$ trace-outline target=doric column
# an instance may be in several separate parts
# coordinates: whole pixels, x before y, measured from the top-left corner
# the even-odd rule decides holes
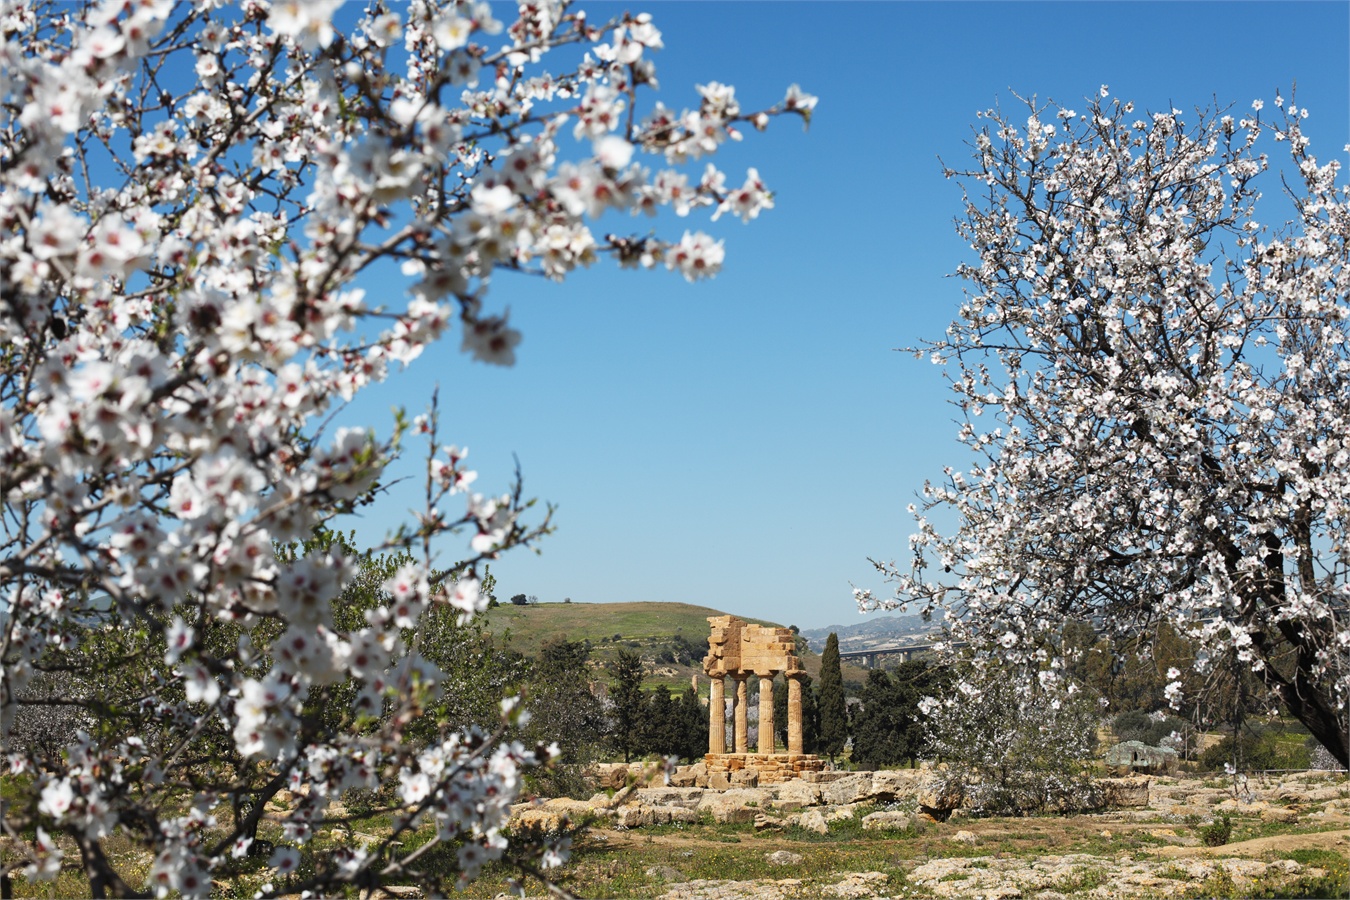
[[[773,674],[766,676],[760,676],[759,705],[759,754],[772,754],[774,750],[774,721],[773,698]]]
[[[725,718],[726,714],[724,690],[724,679],[720,676],[713,676],[711,682],[709,709],[709,753],[716,754],[722,754],[726,753],[725,744]]]
[[[800,676],[794,675],[787,675],[788,695],[788,753],[796,755],[803,754],[803,724],[802,701],[802,688]]]
[[[737,673],[733,678],[736,684],[735,723],[735,753],[748,753],[748,689],[746,681],[747,675]]]

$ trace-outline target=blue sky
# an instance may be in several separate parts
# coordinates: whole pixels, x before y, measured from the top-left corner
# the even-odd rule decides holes
[[[500,597],[532,593],[544,601],[683,601],[806,627],[858,621],[849,584],[883,589],[866,558],[905,557],[911,521],[904,509],[927,478],[939,478],[944,465],[966,466],[939,369],[893,350],[942,333],[962,299],[962,283],[945,276],[971,254],[952,230],[961,192],[941,175],[938,157],[959,164],[977,111],[1032,93],[1077,108],[1102,85],[1146,110],[1231,103],[1240,111],[1295,84],[1314,151],[1322,159],[1343,158],[1350,134],[1350,5],[1343,3],[1022,3],[582,3],[596,20],[626,9],[651,11],[667,45],[655,56],[663,103],[676,109],[697,103],[694,84],[714,80],[735,85],[743,108],[768,107],[793,81],[821,98],[810,132],[785,119],[714,159],[734,184],[756,165],[778,204],[747,226],[733,219],[672,222],[667,237],[697,226],[726,241],[727,261],[719,278],[693,285],[665,271],[635,273],[600,264],[561,285],[525,278],[495,280],[488,306],[507,306],[524,337],[513,369],[486,367],[457,352],[457,335],[362,400],[344,415],[382,427],[393,404],[419,412],[440,384],[444,443],[467,445],[483,491],[505,490],[518,457],[529,494],[557,505],[557,532],[540,544],[540,555],[515,551],[493,564]],[[397,489],[355,526],[362,541],[375,542],[415,500]],[[647,230],[649,222],[614,218],[596,230]],[[447,542],[446,561],[462,549]]]

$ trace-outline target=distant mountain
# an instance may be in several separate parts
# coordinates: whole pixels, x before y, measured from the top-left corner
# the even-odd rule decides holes
[[[801,629],[800,636],[808,640],[810,648],[817,653],[822,652],[830,633],[837,633],[841,651],[870,649],[870,647],[922,640],[936,630],[933,622],[924,622],[920,615],[870,615],[860,622],[850,625],[835,625],[813,629]]]

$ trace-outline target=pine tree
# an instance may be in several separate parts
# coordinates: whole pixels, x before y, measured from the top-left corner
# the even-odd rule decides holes
[[[842,679],[837,634],[830,633],[822,657],[818,699],[820,722],[819,749],[833,761],[843,750],[848,738],[848,722],[845,697]]]

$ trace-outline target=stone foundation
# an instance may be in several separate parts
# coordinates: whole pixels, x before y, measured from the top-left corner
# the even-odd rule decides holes
[[[727,787],[731,785],[760,786],[785,782],[823,771],[825,766],[825,760],[811,754],[791,754],[787,753],[767,754],[754,753],[720,754],[709,753],[704,758],[709,787],[716,787],[723,781]]]

